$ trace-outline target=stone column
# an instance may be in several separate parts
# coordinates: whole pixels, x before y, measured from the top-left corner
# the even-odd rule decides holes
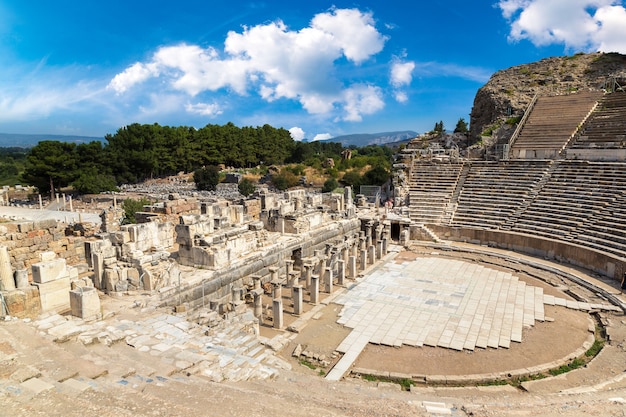
[[[289,278],[289,276],[293,271],[294,261],[292,260],[287,260],[285,261],[286,267],[286,274]]]
[[[388,239],[387,237],[383,237],[382,242],[382,250],[383,256],[388,254]]]
[[[348,253],[348,249],[346,245],[346,244],[343,245],[340,251],[340,259],[345,263],[349,262],[348,261],[349,254]]]
[[[333,272],[331,268],[325,268],[324,280],[325,282],[325,291],[330,294],[332,294],[333,290],[333,280],[334,280],[333,276]]]
[[[319,302],[319,277],[315,275],[312,275],[311,278],[310,297],[310,302],[316,306]]]
[[[352,200],[352,188],[349,186],[348,186],[344,188],[344,200],[346,208],[346,209],[351,208],[353,203]]]
[[[273,284],[274,283],[279,281],[279,277],[278,273],[279,269],[278,267],[269,267],[270,275],[270,280]]]
[[[313,265],[306,263],[307,264],[303,264],[304,271],[305,287],[308,291],[309,290],[311,286],[311,281],[312,271]]]
[[[349,278],[354,279],[355,279],[357,275],[356,256],[351,255],[349,258],[348,269],[348,274]]]
[[[253,275],[252,278],[254,285],[254,290],[261,290],[261,277],[258,275]]]
[[[376,260],[376,256],[375,249],[374,245],[370,245],[368,248],[368,252],[369,262],[370,264],[374,264]]]
[[[5,246],[0,246],[0,290],[7,291],[11,291],[16,289],[12,268],[10,263],[10,259],[7,247]]]
[[[341,286],[345,285],[344,284],[345,276],[345,262],[342,258],[341,260],[338,260],[337,267],[337,284]]]
[[[102,253],[92,253],[92,262],[94,270],[94,277],[93,279],[95,288],[99,289],[104,290],[103,282],[104,276],[104,257]]]
[[[284,217],[279,217],[277,220],[277,232],[284,234],[285,232],[285,221]]]
[[[352,256],[357,257],[358,255],[358,247],[357,243],[353,241],[352,243],[351,241],[350,254]]]
[[[323,256],[319,258],[317,270],[319,276],[323,276],[324,272],[326,268],[327,263],[326,262],[326,258],[327,257]]]
[[[262,322],[262,297],[263,291],[259,289],[252,290],[253,298],[254,316]]]
[[[283,324],[283,306],[282,299],[278,298],[280,299],[274,299],[273,302],[273,327],[277,329],[282,329],[284,325]]]
[[[243,302],[242,299],[242,295],[243,289],[238,287],[233,287],[231,291],[231,294],[232,302],[235,306],[239,305]]]
[[[367,266],[367,251],[365,250],[361,250],[360,257],[360,267],[361,271],[365,270]]]
[[[377,259],[382,259],[383,255],[383,244],[382,240],[378,240],[376,243],[376,255]]]
[[[28,270],[26,269],[17,269],[15,275],[16,281],[16,285],[18,289],[22,289],[27,288],[30,286],[28,279]]]
[[[303,310],[303,287],[299,285],[295,285],[292,289],[294,308],[294,315],[298,316],[302,314]]]
[[[282,297],[282,285],[278,282],[273,282],[273,298],[276,299],[281,299]]]

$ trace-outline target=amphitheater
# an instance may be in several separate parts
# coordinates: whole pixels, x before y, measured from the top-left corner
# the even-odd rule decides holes
[[[69,240],[65,248],[78,247],[75,262],[52,247],[39,262],[22,261],[10,240],[42,225],[21,223],[4,233],[9,262],[17,274],[31,266],[30,285],[38,288],[41,307],[53,302],[43,278],[53,263],[67,265],[72,298],[68,304],[49,306],[28,317],[30,287],[17,286],[25,295],[13,304],[15,318],[0,323],[0,409],[2,415],[281,416],[425,416],[570,415],[624,416],[626,410],[626,296],[619,291],[626,266],[626,92],[588,92],[536,97],[496,161],[463,159],[456,156],[422,156],[417,140],[403,149],[396,166],[405,183],[396,182],[396,207],[382,209],[358,196],[354,207],[351,194],[310,196],[298,191],[278,195],[262,194],[258,202],[200,204],[197,214],[192,199],[171,199],[145,216],[183,211],[176,225],[152,222],[115,229],[109,220],[115,209],[102,215],[105,232],[88,239]],[[93,311],[86,308],[95,293],[103,306]]]

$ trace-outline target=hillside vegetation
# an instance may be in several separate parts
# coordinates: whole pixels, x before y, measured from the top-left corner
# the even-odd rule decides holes
[[[54,141],[41,141],[28,152],[21,178],[24,184],[35,186],[42,194],[70,186],[81,193],[93,193],[115,190],[120,184],[135,183],[152,178],[164,177],[182,172],[194,172],[204,167],[221,165],[227,167],[267,172],[269,166],[283,166],[273,170],[276,187],[282,189],[297,185],[301,180],[306,168],[314,169],[325,179],[343,180],[347,185],[357,185],[363,181],[375,181],[379,186],[389,178],[392,150],[386,147],[370,146],[359,148],[351,147],[352,159],[342,159],[343,146],[339,143],[317,142],[304,143],[294,141],[288,131],[270,126],[240,128],[229,123],[223,126],[208,125],[200,129],[182,126],[176,127],[134,124],[121,128],[114,134],[105,135],[106,143],[96,141],[82,144]]]

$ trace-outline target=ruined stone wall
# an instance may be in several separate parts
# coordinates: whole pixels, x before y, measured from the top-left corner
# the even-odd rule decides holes
[[[60,258],[65,259],[68,265],[74,265],[86,263],[84,242],[88,239],[81,236],[66,236],[64,224],[51,219],[41,221],[16,223],[7,223],[0,225],[0,245],[8,248],[11,265],[14,270],[27,269],[31,275],[31,266],[40,261],[38,254],[49,251],[53,252]]]
[[[332,222],[302,235],[293,235],[284,240],[276,239],[269,239],[272,244],[261,249],[249,256],[232,259],[229,266],[213,271],[207,271],[201,282],[186,282],[181,289],[177,287],[163,292],[161,296],[162,304],[173,306],[183,303],[187,304],[192,308],[202,306],[203,302],[214,301],[220,303],[226,303],[230,301],[232,287],[251,287],[253,283],[253,276],[260,276],[263,282],[269,281],[271,274],[270,268],[278,268],[278,275],[285,274],[285,261],[292,259],[294,251],[299,251],[303,257],[312,257],[316,251],[326,250],[328,245],[336,245],[345,241],[346,237],[354,238],[359,235],[361,228],[361,221],[355,217]]]

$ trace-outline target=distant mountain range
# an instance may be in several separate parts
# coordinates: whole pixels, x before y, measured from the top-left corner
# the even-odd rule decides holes
[[[14,134],[0,133],[0,147],[20,147],[27,148],[35,146],[41,141],[50,140],[64,142],[71,142],[79,144],[82,143],[88,143],[94,141],[103,141],[102,137],[77,136],[65,135],[30,134]]]
[[[384,145],[393,143],[404,142],[417,136],[417,133],[413,131],[396,131],[392,132],[354,134],[339,136],[326,140],[332,142],[338,142],[345,146],[355,145],[359,147],[370,145]],[[100,137],[61,135],[31,134],[16,134],[0,133],[0,147],[19,147],[28,148],[34,146],[41,141],[48,140],[61,141],[59,142],[88,143],[94,141],[103,141],[104,139]]]
[[[362,134],[354,134],[339,136],[327,140],[330,142],[339,142],[344,146],[354,145],[360,147],[370,145],[383,145],[400,142],[404,142],[416,137],[418,134],[413,131],[396,131],[392,132],[387,132],[368,134],[364,133]]]

